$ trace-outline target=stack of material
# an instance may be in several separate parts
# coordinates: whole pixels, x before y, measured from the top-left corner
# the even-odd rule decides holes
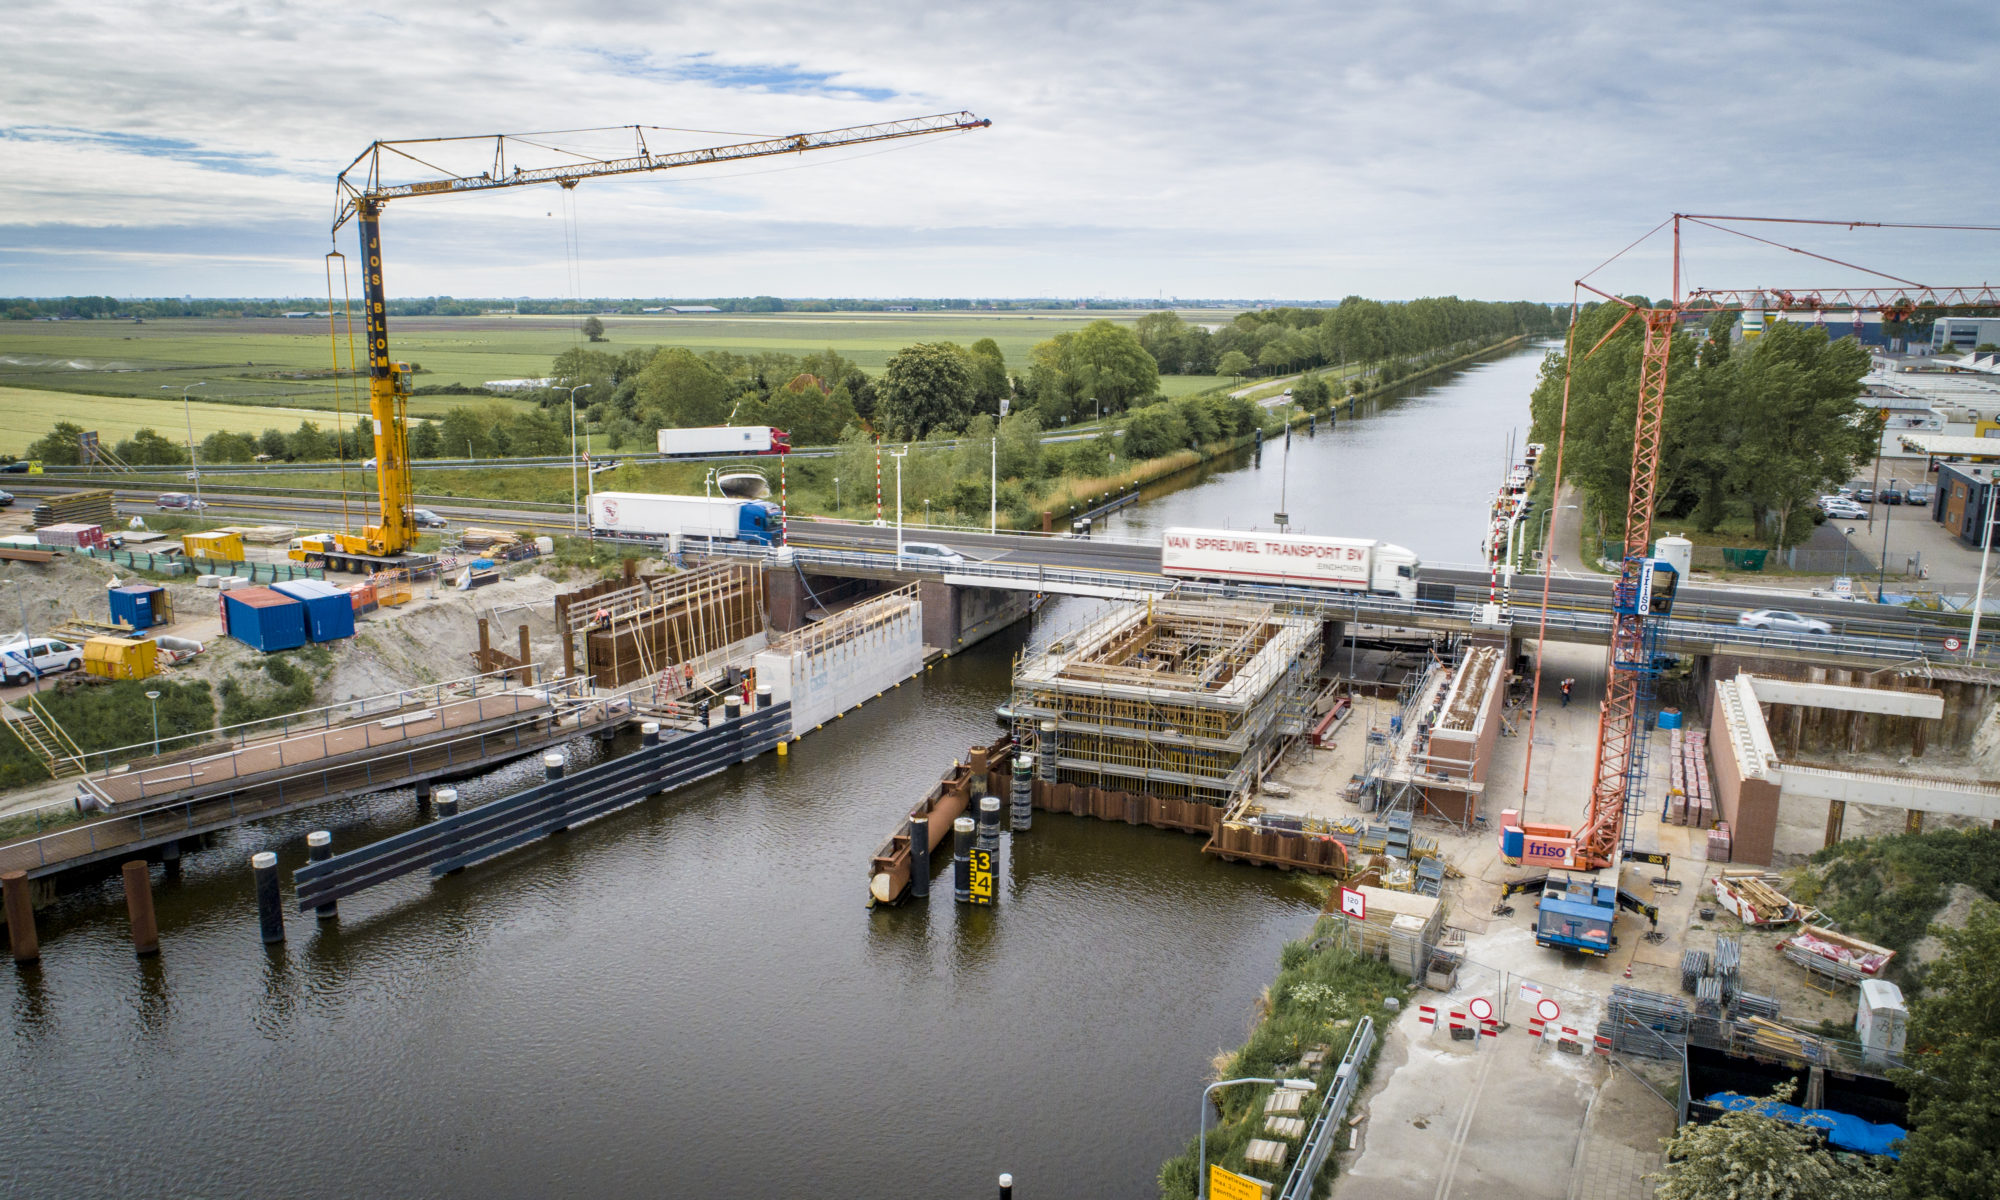
[[[1415,891],[1420,895],[1435,897],[1440,894],[1445,871],[1441,861],[1433,856],[1417,860]]]
[[[1244,1154],[1246,1163],[1254,1167],[1267,1167],[1275,1171],[1282,1171],[1288,1158],[1289,1148],[1285,1143],[1266,1139],[1253,1139],[1247,1143]]]
[[[1721,997],[1725,1004],[1731,1001],[1736,991],[1740,966],[1740,940],[1735,937],[1725,936],[1718,938],[1715,957],[1715,973],[1720,986]]]
[[[1670,755],[1670,788],[1663,817],[1668,823],[1706,829],[1714,820],[1716,812],[1707,759],[1705,731],[1691,729],[1673,731]]]
[[[1797,906],[1775,887],[1779,877],[1753,867],[1725,869],[1712,878],[1717,902],[1749,926],[1784,924],[1798,919]]]
[[[1671,1036],[1685,1034],[1689,1014],[1688,1004],[1675,997],[1619,984],[1614,987],[1609,1010],[1613,1023],[1619,1023],[1628,1017],[1643,1026]]]
[[[35,507],[40,513],[45,505],[47,511],[35,520],[34,527],[38,528],[60,524],[82,524],[109,525],[115,521],[111,490],[90,490],[62,494],[46,498]]]
[[[1878,977],[1895,955],[1895,951],[1844,935],[1828,928],[1815,926],[1800,931],[1779,946],[1784,956],[1812,972],[1824,975],[1846,984],[1857,985],[1863,978]]]
[[[1758,1017],[1750,1017],[1732,1023],[1732,1049],[1799,1060],[1809,1063],[1823,1063],[1831,1061],[1833,1056],[1826,1043],[1817,1038],[1773,1021]]]
[[[1731,1014],[1739,1020],[1751,1017],[1776,1018],[1779,1013],[1780,1004],[1775,996],[1771,996],[1739,991],[1734,996],[1730,1003]]]
[[[462,532],[460,542],[466,549],[475,551],[496,550],[516,544],[520,539],[518,535],[509,531],[483,528],[469,527]]]
[[[254,526],[221,526],[210,532],[233,534],[243,541],[261,544],[273,544],[287,541],[298,532],[296,527],[287,525],[258,525]]]
[[[1713,1020],[1720,1018],[1723,1004],[1721,980],[1713,975],[1705,975],[1698,979],[1695,993],[1697,1017]]]
[[[79,549],[102,548],[108,545],[101,525],[96,523],[54,523],[41,526],[37,536],[41,544],[46,546]]]
[[[1706,859],[1712,862],[1731,862],[1731,836],[1728,822],[1718,821],[1709,832]]]
[[[1676,727],[1671,731],[1669,754],[1669,785],[1662,814],[1663,820],[1670,824],[1685,825],[1687,813],[1684,762],[1683,729]]]
[[[1710,955],[1706,950],[1686,949],[1681,964],[1681,986],[1684,993],[1696,995],[1698,981],[1710,974],[1711,966]]]
[[[1427,957],[1426,945],[1436,943],[1443,918],[1443,907],[1437,898],[1363,884],[1356,889],[1365,903],[1365,919],[1356,921],[1352,916],[1336,911],[1327,915],[1346,924],[1345,943],[1366,955],[1384,958],[1392,968],[1409,978],[1422,979]]]

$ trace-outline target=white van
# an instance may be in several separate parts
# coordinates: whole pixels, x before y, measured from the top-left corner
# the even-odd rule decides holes
[[[84,658],[82,648],[52,637],[28,640],[16,640],[0,646],[0,679],[11,685],[25,684],[42,674],[80,669]]]

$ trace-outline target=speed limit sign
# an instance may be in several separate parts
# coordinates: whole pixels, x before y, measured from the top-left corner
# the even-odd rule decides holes
[[[1943,645],[1945,649],[1950,652],[1956,652],[1961,649],[1962,645],[1961,640],[1954,636],[1949,636],[1944,639]]]

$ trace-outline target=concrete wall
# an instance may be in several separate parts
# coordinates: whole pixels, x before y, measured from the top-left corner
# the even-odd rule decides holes
[[[925,612],[924,641],[927,645],[953,653],[971,645],[1029,615],[1032,593],[1018,590],[962,587],[926,580],[919,583],[919,593]]]
[[[1732,862],[1769,865],[1772,859],[1781,790],[1767,781],[1743,779],[1723,706],[1711,701],[1709,744],[1711,763],[1711,782],[1721,819],[1729,822],[1732,840]]]
[[[792,703],[792,733],[804,733],[922,671],[925,653],[922,603],[908,603],[892,618],[811,654],[803,650],[771,649],[757,655],[755,662],[757,683],[771,686],[774,702]]]

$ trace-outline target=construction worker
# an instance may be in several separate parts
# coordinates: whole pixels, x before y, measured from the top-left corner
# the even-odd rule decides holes
[[[1570,702],[1575,681],[1572,677],[1565,677],[1560,684],[1560,690],[1562,706],[1567,707]]]
[[[683,676],[685,689],[689,691],[693,690],[695,677],[693,665],[690,661],[683,664]]]

